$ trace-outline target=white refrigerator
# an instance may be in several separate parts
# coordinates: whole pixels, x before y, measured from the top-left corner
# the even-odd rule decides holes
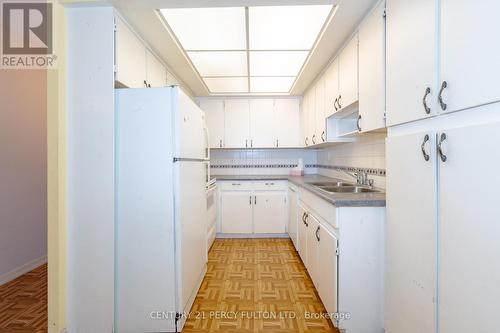
[[[207,152],[202,110],[178,87],[165,88],[117,89],[115,97],[115,162],[116,168],[115,191],[116,195],[115,210],[116,222],[115,257],[115,333],[135,332],[181,332],[186,318],[183,314],[190,310],[206,270],[206,222],[207,218],[206,195],[206,182]]]

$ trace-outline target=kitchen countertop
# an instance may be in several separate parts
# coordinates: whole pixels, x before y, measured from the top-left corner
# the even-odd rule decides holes
[[[257,181],[264,180],[286,180],[313,193],[319,197],[329,202],[337,207],[385,207],[386,203],[385,196],[385,192],[381,189],[375,188],[382,192],[368,193],[328,193],[321,190],[310,183],[315,182],[342,181],[346,181],[346,180],[317,175],[292,176],[286,175],[219,175],[211,177],[223,181],[225,180]],[[347,182],[352,182],[348,180]]]

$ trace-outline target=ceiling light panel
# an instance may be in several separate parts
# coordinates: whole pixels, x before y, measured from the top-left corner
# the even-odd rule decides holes
[[[250,77],[250,93],[288,93],[296,77]]]
[[[245,7],[225,7],[223,8],[187,8],[161,9],[160,11],[183,48],[185,51],[194,50],[246,50],[246,39]]]
[[[199,73],[202,77],[211,76],[248,76],[247,63],[247,55],[246,51],[211,51],[193,52],[186,52]]]
[[[307,51],[250,51],[250,76],[297,76],[306,59],[309,52]]]
[[[311,50],[321,30],[333,7],[332,5],[309,5],[305,6],[271,6],[249,7],[249,50]]]
[[[225,77],[223,78],[205,78],[203,79],[211,93],[248,93],[248,77]]]

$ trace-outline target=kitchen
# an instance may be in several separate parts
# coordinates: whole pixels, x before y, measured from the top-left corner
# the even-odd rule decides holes
[[[54,1],[54,16],[59,17],[59,95],[57,147],[60,169],[49,181],[64,187],[57,199],[65,217],[49,223],[49,243],[56,238],[63,246],[48,248],[48,332],[281,332],[414,333],[497,332],[496,314],[500,309],[500,265],[496,257],[500,240],[500,177],[494,168],[500,160],[496,147],[500,139],[500,48],[495,42],[500,4],[491,0],[472,2],[448,0],[271,0],[204,1],[206,0]]]

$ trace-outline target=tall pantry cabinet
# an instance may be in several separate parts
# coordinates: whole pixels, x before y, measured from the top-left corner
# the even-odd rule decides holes
[[[417,1],[387,0],[387,122],[389,127],[386,145],[387,191],[386,291],[385,326],[387,333],[435,333],[476,332],[493,333],[498,331],[497,314],[500,307],[500,262],[497,257],[500,240],[500,174],[492,169],[500,163],[500,153],[497,146],[500,141],[500,64],[497,60],[500,56],[500,46],[491,42],[500,27],[500,22],[493,17],[500,9],[500,2],[488,0],[472,2],[448,0],[423,0]]]

